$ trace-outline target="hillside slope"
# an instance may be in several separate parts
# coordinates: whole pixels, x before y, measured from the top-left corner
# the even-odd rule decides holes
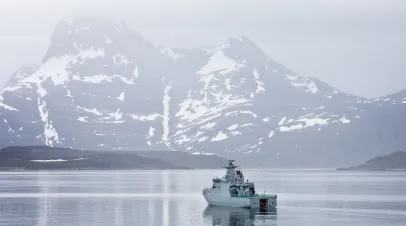
[[[376,157],[369,160],[366,163],[359,165],[347,168],[341,168],[341,170],[406,170],[406,152],[398,151],[394,152],[387,155]]]

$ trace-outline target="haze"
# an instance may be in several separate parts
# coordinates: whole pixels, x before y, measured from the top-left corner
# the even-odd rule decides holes
[[[235,34],[245,35],[258,45],[272,58],[301,75],[316,77],[343,91],[367,97],[375,97],[395,92],[406,88],[406,78],[403,64],[406,58],[406,2],[401,0],[360,0],[356,1],[284,0],[251,1],[177,0],[168,1],[164,0],[135,1],[123,0],[108,1],[52,0],[3,0],[0,4],[0,60],[3,64],[0,68],[0,85],[4,84],[15,70],[25,64],[39,64],[48,46],[55,23],[62,18],[75,14],[84,15],[105,15],[124,20],[148,39],[158,45],[174,47],[196,47],[221,43],[228,37]]]

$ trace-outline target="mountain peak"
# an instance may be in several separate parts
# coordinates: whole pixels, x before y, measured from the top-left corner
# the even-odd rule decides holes
[[[230,36],[228,39],[228,41],[237,41],[239,42],[250,41],[247,37],[240,35],[232,35],[234,36]]]
[[[258,47],[252,40],[247,37],[243,35],[233,35],[226,39],[225,43],[237,45],[237,44],[242,45],[242,44],[255,46],[257,49]]]
[[[228,38],[223,45],[223,46],[225,50],[230,56],[234,56],[238,58],[242,58],[255,59],[260,61],[263,62],[268,58],[266,53],[256,44],[248,38],[246,36],[240,35],[233,35]]]
[[[129,33],[136,35],[141,36],[141,34],[130,27],[125,21],[105,16],[71,16],[60,20],[55,27],[53,36],[64,35],[75,35],[84,34],[88,35],[85,31],[92,31],[92,32],[96,31],[100,34],[102,32],[106,34],[113,33],[122,33],[120,32]]]
[[[118,28],[128,27],[127,23],[125,21],[106,16],[84,16],[74,15],[72,16],[66,17],[60,20],[58,24],[63,24],[67,25],[71,27],[75,27],[77,28],[81,26],[95,26],[99,27],[102,26],[106,27],[111,26]]]
[[[264,59],[269,58],[265,55],[267,54],[261,50],[255,43],[245,36],[241,35],[233,35],[228,38],[224,41],[222,45],[220,45],[213,47],[207,48],[203,48],[203,52],[204,51],[208,54],[213,54],[217,52],[218,51],[223,51],[229,53],[229,55],[234,56],[246,56],[250,57],[253,56],[256,58],[260,58]]]
[[[63,19],[58,22],[52,34],[51,43],[43,61],[44,62],[50,58],[63,56],[67,54],[73,54],[82,49],[109,49],[118,47],[135,42],[144,43],[148,42],[140,33],[134,30],[123,21],[108,17],[98,16],[85,17],[87,16],[72,16]]]

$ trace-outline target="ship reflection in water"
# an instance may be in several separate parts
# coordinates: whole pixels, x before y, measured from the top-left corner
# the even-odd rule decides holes
[[[206,222],[211,222],[212,225],[230,226],[242,226],[255,225],[258,223],[262,225],[276,225],[277,217],[277,209],[273,209],[268,211],[260,211],[259,209],[241,208],[226,207],[212,206],[207,206],[203,212],[203,216]]]

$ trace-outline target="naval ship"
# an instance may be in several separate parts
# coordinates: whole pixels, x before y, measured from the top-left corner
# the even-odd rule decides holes
[[[209,205],[217,206],[234,207],[240,207],[264,209],[271,209],[276,208],[277,204],[277,195],[273,194],[257,194],[255,191],[255,186],[253,182],[245,181],[244,175],[240,168],[232,163],[236,160],[229,160],[228,165],[224,166],[226,173],[222,178],[216,177],[212,179],[213,184],[211,188],[205,188],[202,190],[202,194]]]

